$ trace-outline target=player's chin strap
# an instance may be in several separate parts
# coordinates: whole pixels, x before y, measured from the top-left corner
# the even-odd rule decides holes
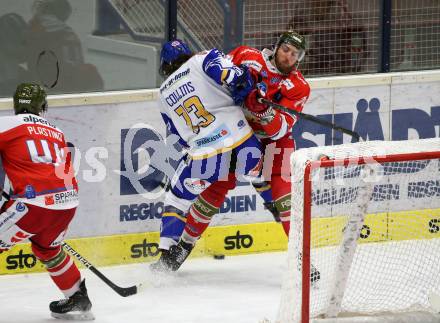
[[[259,102],[263,103],[269,106],[271,106],[279,110],[292,115],[297,116],[309,121],[314,122],[323,126],[328,127],[346,134],[351,136],[358,141],[362,141],[362,139],[358,133],[354,131],[345,128],[337,125],[328,121],[321,119],[309,114],[307,114],[290,109],[284,106],[263,98],[258,98]]]
[[[63,240],[62,245],[65,251],[66,251],[78,260],[82,264],[96,275],[106,284],[121,296],[125,297],[133,295],[138,293],[142,289],[143,285],[141,284],[136,285],[128,287],[122,287],[118,286],[109,279],[93,266],[89,261],[84,258],[69,245]],[[1,194],[6,200],[10,200],[10,195],[7,193],[0,186]]]

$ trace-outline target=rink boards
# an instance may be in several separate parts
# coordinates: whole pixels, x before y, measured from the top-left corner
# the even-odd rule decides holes
[[[283,251],[287,249],[287,240],[279,224],[272,222],[210,227],[198,242],[191,257],[222,255],[228,256],[260,252]],[[360,234],[359,243],[375,243],[389,241],[395,242],[402,241],[440,239],[440,209],[417,210],[372,214],[366,215],[364,225]],[[158,244],[159,236],[158,232],[128,234],[76,239],[68,240],[68,243],[84,257],[96,266],[149,262],[156,260],[158,256]],[[8,252],[0,254],[0,274],[7,274],[33,272],[39,272],[44,270],[42,266],[31,253],[29,244],[21,244],[16,246]],[[343,216],[337,217],[320,217],[312,220],[312,247],[317,248],[338,245],[343,235],[344,224],[347,219]]]
[[[393,212],[385,212],[365,215],[364,223],[360,233],[359,243],[371,243],[385,241],[420,240],[440,239],[440,209],[426,209],[424,210],[416,210]],[[312,219],[311,240],[312,244],[312,248],[316,248],[340,244],[343,234],[344,227],[347,222],[347,216],[337,216],[333,217],[324,217]]]
[[[148,261],[157,257],[157,247],[149,243],[157,243],[163,195],[159,194],[162,177],[160,171],[170,171],[165,168],[158,170],[151,167],[151,155],[163,149],[164,128],[157,105],[157,90],[141,90],[105,93],[50,96],[47,117],[55,123],[65,132],[66,136],[78,149],[76,153],[76,166],[80,189],[80,206],[69,230],[67,238],[78,251],[98,266],[109,264]],[[440,137],[440,71],[426,71],[422,72],[376,74],[351,77],[322,78],[311,80],[312,93],[304,111],[347,128],[355,130],[370,140],[402,140],[416,138]],[[219,215],[215,217],[204,239],[199,242],[195,255],[206,253],[236,254],[286,249],[286,239],[279,225],[273,222],[271,214],[263,207],[261,200],[250,185],[241,185],[228,195]],[[351,138],[312,123],[299,121],[294,128],[297,148],[344,143],[350,142]],[[0,273],[9,273],[41,270],[26,244],[0,255]],[[390,221],[389,215],[385,217],[379,214],[366,220],[370,230],[366,241],[379,241]],[[426,229],[426,238],[437,235],[435,231],[440,220],[437,209],[431,214],[420,213],[420,226]],[[11,100],[0,99],[0,115],[12,115]],[[315,225],[331,226],[340,231],[342,221],[334,217]],[[146,142],[152,149],[137,151],[139,147]],[[330,239],[319,244],[329,244],[337,242]]]
[[[208,228],[204,235],[198,242],[196,248],[192,251],[191,257],[222,255],[233,255],[285,250],[287,246],[287,239],[280,225],[276,223],[264,223],[248,224],[233,226],[223,226]],[[139,233],[75,239],[67,239],[68,243],[85,258],[95,266],[100,266],[146,262],[150,262],[158,258],[158,244],[159,236],[158,232]],[[44,270],[42,264],[36,260],[30,249],[30,243],[17,245],[7,252],[0,254],[0,274],[12,274],[17,273],[40,272]]]

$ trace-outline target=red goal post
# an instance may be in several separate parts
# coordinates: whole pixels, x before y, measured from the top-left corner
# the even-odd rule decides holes
[[[405,322],[405,316],[408,322],[437,322],[440,318],[436,313],[440,311],[440,223],[440,138],[394,142],[374,141],[328,147],[319,147],[299,150],[292,155],[292,216],[288,252],[288,269],[283,284],[282,296],[277,322],[354,322],[357,316],[361,322],[368,322],[365,316],[372,316],[376,322]],[[351,317],[346,321],[342,317]]]

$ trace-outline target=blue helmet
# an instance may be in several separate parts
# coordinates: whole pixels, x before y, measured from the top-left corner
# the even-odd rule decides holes
[[[166,42],[162,47],[160,55],[160,73],[164,76],[168,76],[176,70],[187,60],[193,55],[192,51],[189,49],[188,45],[181,40],[177,39],[175,40]]]

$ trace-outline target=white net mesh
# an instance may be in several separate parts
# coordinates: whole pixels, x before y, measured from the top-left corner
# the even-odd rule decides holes
[[[302,312],[309,313],[311,318],[350,314],[369,315],[390,312],[421,311],[433,311],[429,298],[432,293],[440,295],[440,161],[440,139],[433,139],[399,142],[368,142],[330,147],[321,147],[299,150],[292,155],[292,217],[288,256],[288,271],[284,282],[278,322],[306,322],[301,320]],[[302,306],[308,292],[307,282],[303,291],[302,272],[303,252],[306,256],[310,250],[311,277],[316,279],[318,270],[320,279],[310,284],[310,312]],[[311,167],[311,193],[307,194],[304,178],[305,166],[308,160],[317,160],[322,154],[337,160],[332,167]],[[311,232],[303,231],[303,224],[307,222],[307,208],[310,204]],[[418,152],[438,152],[426,160]],[[393,159],[396,154],[407,154],[402,162]],[[307,237],[310,237],[310,248],[303,249],[304,237],[307,246]],[[387,156],[380,159],[380,163],[374,161],[370,156]],[[364,166],[356,156],[365,157],[367,162]]]

